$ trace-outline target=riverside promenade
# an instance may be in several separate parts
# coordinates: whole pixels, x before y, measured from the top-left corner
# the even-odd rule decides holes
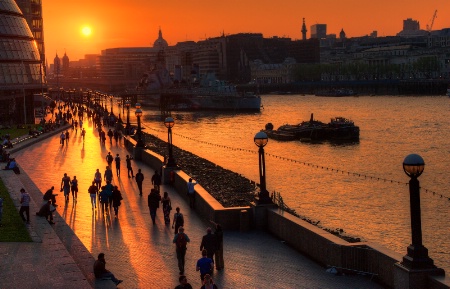
[[[101,145],[91,122],[86,121],[85,125],[87,132],[85,141],[69,129],[71,136],[68,144],[61,146],[57,134],[30,146],[25,142],[19,144],[26,148],[12,154],[17,160],[22,171],[22,175],[16,175],[11,171],[1,171],[0,176],[5,183],[18,208],[19,189],[23,187],[30,193],[32,200],[30,207],[31,223],[28,227],[34,243],[0,243],[0,288],[116,288],[111,281],[95,281],[91,267],[98,253],[105,252],[107,268],[124,281],[119,288],[174,288],[178,283],[179,272],[173,242],[174,233],[172,228],[164,224],[162,209],[158,209],[156,225],[152,225],[147,204],[147,196],[151,187],[151,178],[155,170],[138,161],[132,161],[134,173],[140,168],[144,175],[144,194],[141,198],[134,180],[127,177],[125,157],[129,152],[123,147],[123,142]],[[367,277],[357,275],[337,276],[326,272],[325,269],[270,235],[260,231],[241,232],[224,231],[224,248],[225,270],[214,271],[213,278],[219,288],[384,288]],[[105,155],[110,151],[114,155],[119,154],[122,160],[120,177],[114,175],[113,183],[118,186],[124,198],[119,211],[119,218],[114,218],[112,210],[110,216],[105,216],[98,210],[92,210],[87,190],[98,167],[103,176],[106,165]],[[180,207],[185,219],[185,231],[191,239],[186,256],[186,275],[193,288],[201,288],[199,273],[195,271],[195,263],[201,256],[199,248],[201,239],[210,223],[200,218],[185,202],[172,187],[163,185],[160,192],[168,191],[173,207]],[[34,215],[42,202],[42,194],[52,186],[56,188],[58,208],[54,215],[55,226],[48,224],[44,219]],[[72,199],[66,205],[59,188],[64,173],[79,180],[78,200],[75,204]]]

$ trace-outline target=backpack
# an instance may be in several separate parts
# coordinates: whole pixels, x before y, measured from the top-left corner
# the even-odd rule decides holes
[[[184,233],[178,233],[177,239],[176,242],[177,248],[186,248],[187,242],[187,241],[186,237]]]
[[[184,225],[184,218],[182,214],[180,213],[178,213],[175,221],[177,225],[182,226]]]

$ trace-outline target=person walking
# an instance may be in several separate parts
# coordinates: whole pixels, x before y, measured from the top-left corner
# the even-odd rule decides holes
[[[77,181],[76,177],[75,175],[71,181],[71,191],[74,203],[78,202],[77,201],[78,185],[78,179]]]
[[[104,180],[107,182],[112,182],[113,177],[113,173],[111,167],[109,166],[107,166],[105,171],[104,174]]]
[[[60,137],[60,143],[63,147],[65,142],[65,137],[66,137],[64,132],[61,132]]]
[[[221,225],[214,222],[212,222],[215,226],[214,237],[215,235],[216,241],[216,250],[214,255],[215,259],[215,265],[217,270],[221,270],[224,269],[223,247],[223,232],[222,227]]]
[[[203,282],[203,284],[200,289],[219,289],[213,281],[212,276],[211,278],[210,274],[206,274],[204,277]]]
[[[116,172],[118,177],[120,177],[120,163],[121,159],[118,153],[115,158],[114,157],[116,168]]]
[[[187,234],[184,233],[184,228],[180,227],[178,232],[174,237],[173,242],[176,246],[176,252],[180,274],[180,275],[184,274],[185,266],[185,258],[187,247],[187,243],[191,241],[190,240]]]
[[[133,158],[128,155],[126,155],[126,160],[127,172],[128,178],[134,178],[133,170],[132,168],[131,161]],[[131,175],[130,177],[130,173],[131,171]]]
[[[123,200],[123,198],[120,191],[119,191],[117,186],[114,186],[114,189],[112,193],[112,205],[114,209],[116,219],[117,217],[118,219],[118,213],[119,207],[121,204],[121,200]]]
[[[188,195],[190,208],[195,208],[195,190],[194,186],[199,183],[195,182],[193,182],[192,178],[190,178],[188,183],[187,184],[187,193]]]
[[[211,228],[208,227],[207,230],[207,234],[203,236],[202,241],[200,245],[200,251],[202,251],[204,249],[208,250],[207,251],[207,257],[213,260],[213,258],[214,254],[217,249],[217,245],[216,236],[212,234],[212,232]]]
[[[102,180],[102,176],[100,172],[99,173],[99,169],[96,169],[96,171],[94,175],[94,181],[97,187],[97,189],[98,191],[101,187]]]
[[[141,197],[142,195],[142,185],[144,180],[144,176],[141,171],[141,169],[138,169],[138,173],[136,174],[135,179],[136,182],[140,193],[139,194]]]
[[[69,132],[68,129],[65,133],[65,139],[67,145],[69,141]]]
[[[161,200],[163,211],[165,224],[168,225],[170,225],[170,212],[172,208],[171,206],[171,202],[170,197],[169,197],[167,192],[164,192],[163,198]]]
[[[70,187],[71,181],[69,176],[67,176],[67,173],[64,173],[64,177],[62,179],[61,183],[61,187],[60,191],[65,193],[64,194],[64,195],[66,203],[69,201]]]
[[[116,278],[114,274],[107,270],[106,269],[105,253],[99,253],[98,258],[94,263],[93,268],[95,277],[103,279],[103,278],[107,278],[114,282],[116,286],[123,282],[123,280],[120,280]]]
[[[107,134],[110,140],[110,144],[112,144],[113,132],[111,129],[109,129]]]
[[[110,166],[111,168],[112,164],[112,163],[114,159],[112,155],[111,156],[111,152],[108,152],[107,157],[106,155],[106,160],[108,164],[108,166]]]
[[[109,198],[108,193],[105,186],[102,186],[99,195],[100,206],[101,208],[102,214],[108,214],[109,210],[108,211]]]
[[[114,131],[114,138],[116,145],[118,144],[119,136],[119,132],[116,128]]]
[[[208,250],[204,249],[202,251],[202,256],[198,261],[197,260],[196,271],[200,271],[200,277],[202,281],[203,281],[206,274],[207,274],[211,275],[214,265],[213,261],[211,258],[207,257],[207,251]]]
[[[114,187],[111,182],[107,181],[105,186],[105,190],[108,197],[109,209],[112,209],[113,195]]]
[[[81,135],[84,143],[85,139],[86,132],[84,128],[81,130]]]
[[[159,203],[161,199],[160,195],[159,194],[155,189],[151,189],[151,191],[149,195],[148,196],[148,206],[150,211],[150,215],[152,220],[152,223],[155,224],[156,214],[156,212],[159,207]]]
[[[19,212],[20,215],[23,221],[27,223],[25,224],[30,224],[29,208],[30,202],[31,199],[29,195],[25,190],[26,189],[21,188],[20,190],[21,194],[20,202],[21,206]],[[25,218],[23,213],[25,213],[26,214],[26,218]]]
[[[98,188],[95,181],[93,181],[91,186],[88,188],[88,192],[90,195],[91,203],[92,207],[92,210],[96,209],[96,201],[98,192]]]
[[[104,131],[100,128],[99,127],[100,131],[99,136],[100,136],[100,140],[101,144],[105,145],[106,139],[106,135]]]
[[[180,213],[180,209],[178,206],[176,209],[176,214],[175,212],[173,222],[172,224],[172,228],[175,228],[175,235],[176,233],[177,235],[179,228],[184,226],[184,218],[182,213]]]
[[[155,172],[153,176],[152,177],[151,182],[154,186],[155,189],[159,192],[160,192],[161,178],[161,177],[156,169]]]
[[[179,278],[179,283],[181,283],[174,288],[175,289],[193,289],[191,285],[187,282],[187,277],[185,275],[181,275]]]

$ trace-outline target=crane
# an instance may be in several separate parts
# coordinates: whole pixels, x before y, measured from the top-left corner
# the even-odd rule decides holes
[[[426,26],[427,27],[427,31],[430,32],[432,31],[433,26],[434,22],[437,17],[437,11],[436,9],[431,20],[431,24]]]

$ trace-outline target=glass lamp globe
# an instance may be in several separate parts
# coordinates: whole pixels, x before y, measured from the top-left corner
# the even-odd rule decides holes
[[[255,135],[254,140],[255,144],[259,147],[264,147],[268,142],[268,137],[266,133],[261,131]]]
[[[424,168],[425,164],[423,159],[420,155],[416,154],[411,154],[407,156],[406,156],[403,162],[403,168],[405,172],[409,177],[416,178],[420,176],[424,170]]]
[[[172,128],[174,125],[174,119],[171,117],[167,117],[164,122],[164,125],[168,128]]]

